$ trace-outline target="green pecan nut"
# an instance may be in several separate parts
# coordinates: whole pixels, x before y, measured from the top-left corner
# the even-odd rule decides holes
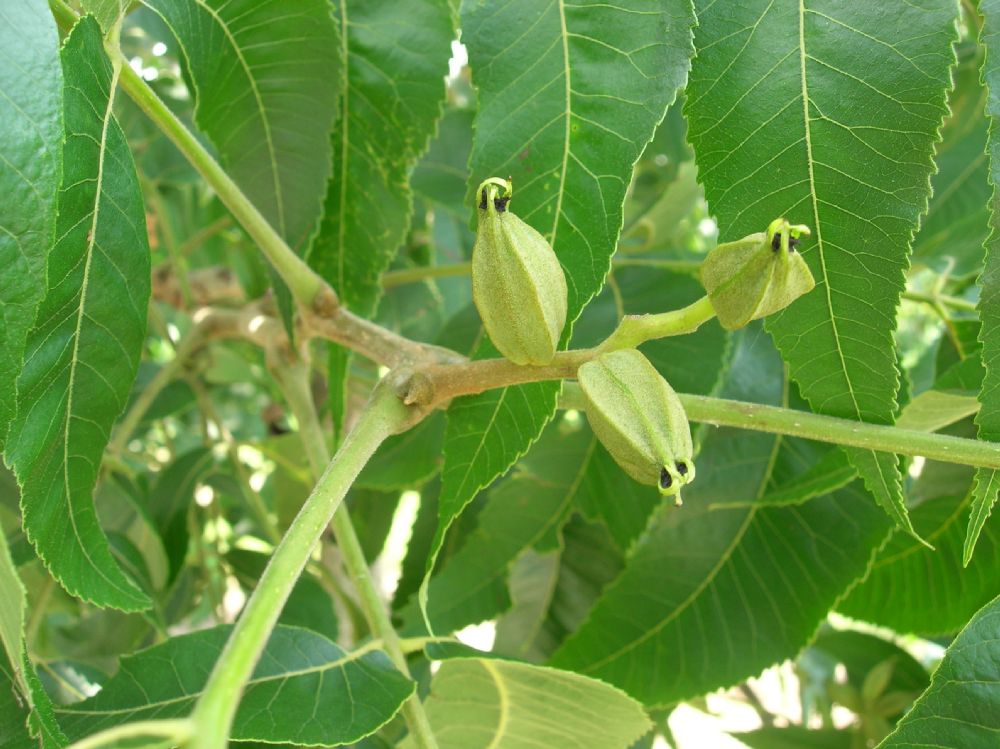
[[[491,341],[506,358],[519,365],[544,365],[551,361],[557,349],[567,316],[567,285],[561,265],[552,248],[541,234],[507,209],[510,196],[510,182],[491,177],[481,185],[479,191],[478,229],[473,251],[472,266],[473,299]]]
[[[674,495],[676,504],[681,505],[681,488],[695,478],[692,441],[687,416],[676,393],[642,353],[632,348],[603,354],[578,368],[578,377],[586,402],[588,419],[595,434],[609,453],[627,474],[640,483],[657,486],[663,495]]]

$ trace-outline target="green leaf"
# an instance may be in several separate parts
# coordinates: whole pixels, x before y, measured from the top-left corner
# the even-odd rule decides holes
[[[602,286],[621,232],[624,200],[633,167],[686,77],[691,53],[691,29],[694,19],[689,0],[627,0],[616,5],[589,0],[576,4],[515,0],[499,12],[487,2],[465,3],[462,15],[462,40],[466,44],[478,92],[477,130],[469,165],[471,186],[492,175],[513,176],[519,216],[547,237],[563,265],[569,290],[568,319],[573,321]],[[505,471],[528,450],[554,412],[560,384],[551,382],[512,387],[457,399],[448,411],[438,537],[428,564],[432,563],[451,521],[477,493]],[[484,355],[497,355],[490,347]]]
[[[777,488],[770,489],[759,499],[757,503],[773,506],[800,504],[814,498],[827,495],[847,485],[857,476],[857,472],[849,463],[842,450],[827,450],[819,460],[790,480],[780,483]],[[785,440],[778,461],[786,455],[793,440]]]
[[[332,641],[336,641],[338,636],[338,622],[330,593],[309,572],[304,572],[297,580],[281,612],[278,624],[295,627],[300,627],[322,635]],[[267,555],[243,549],[234,549],[226,556],[241,583],[248,590],[254,590],[269,559]]]
[[[907,749],[918,746],[960,749],[977,749],[995,746],[1000,726],[1000,713],[996,706],[996,697],[1000,684],[1000,597],[983,607],[950,645],[932,678],[931,685],[899,723],[894,731],[879,745],[879,749]]]
[[[26,593],[10,555],[4,533],[0,530],[0,598],[4,603],[0,608],[0,686],[0,746],[7,747],[26,746],[47,748],[64,745],[63,737],[52,715],[51,702],[41,687],[27,654],[24,636]]]
[[[18,381],[18,413],[11,425],[8,458],[21,484],[23,521],[28,535],[51,572],[70,593],[99,605],[131,610],[147,608],[149,600],[114,563],[91,500],[103,452],[113,423],[125,406],[142,351],[150,286],[150,265],[143,204],[128,146],[111,110],[117,74],[103,49],[100,29],[94,18],[84,17],[72,31],[62,50],[66,139],[63,153],[64,185],[58,197],[57,241],[48,258],[48,290],[28,339],[23,369]]]
[[[796,3],[751,2],[727,3],[697,0],[699,24],[686,108],[692,141],[708,202],[720,225],[720,241],[733,240],[763,229],[778,215],[812,227],[812,237],[800,246],[816,280],[817,288],[768,321],[768,328],[807,400],[818,412],[872,423],[893,424],[899,380],[893,334],[911,241],[929,197],[934,148],[946,109],[958,5],[951,0],[898,5],[889,24],[880,5],[813,0]],[[911,528],[902,497],[902,482],[895,455],[852,449],[847,452],[876,500],[900,527]]]
[[[732,734],[738,741],[751,749],[851,749],[853,745],[853,734],[850,730],[824,729],[810,729],[800,726],[791,725],[782,727],[766,727],[752,731]]]
[[[386,655],[370,648],[349,654],[324,637],[303,629],[281,626],[275,629],[239,704],[232,731],[232,739],[332,746],[357,741],[387,723],[413,691],[415,685],[394,669]],[[137,720],[183,717],[191,711],[232,628],[225,626],[174,637],[159,645],[122,658],[118,672],[97,695],[85,701],[58,708],[57,715],[67,735],[74,740],[116,725]]]
[[[425,149],[441,112],[451,42],[455,37],[452,10],[445,0],[398,0],[373,3],[366,0],[339,0],[336,4],[343,36],[341,53],[346,63],[346,83],[340,98],[341,115],[332,137],[336,165],[326,196],[320,231],[309,253],[309,263],[328,281],[352,310],[367,317],[374,311],[380,294],[379,278],[394,257],[409,224],[412,207],[409,174]]]
[[[984,115],[986,92],[980,80],[981,54],[977,54],[978,41],[972,36],[960,44],[957,50],[959,64],[954,72],[955,86],[949,98],[951,114],[942,130],[942,140],[934,157],[938,172],[931,177],[932,193],[926,215],[915,238],[913,249],[913,262],[927,264],[939,272],[950,271],[951,275],[966,276],[978,271],[982,258],[982,248],[989,232],[990,208],[989,162],[986,151],[988,126]],[[966,13],[967,20],[974,20]]]
[[[162,17],[179,41],[196,102],[195,121],[217,148],[224,168],[264,216],[295,250],[302,252],[319,219],[322,198],[332,167],[330,134],[335,119],[342,72],[337,27],[326,0],[302,0],[294,5],[248,0],[151,0],[145,3]]]
[[[997,213],[996,192],[1000,179],[1000,154],[997,149],[997,124],[995,118],[1000,117],[1000,64],[998,60],[998,36],[1000,32],[1000,3],[995,0],[983,0],[979,7],[984,19],[981,41],[987,52],[983,67],[983,77],[988,90],[987,113],[990,124],[987,148],[989,156],[989,178],[993,188],[993,198],[990,202],[990,233],[986,245],[986,256],[979,280],[980,292],[978,311],[982,325],[979,338],[982,344],[982,361],[985,373],[979,397],[982,407],[976,420],[980,439],[1000,441],[1000,218]],[[1000,493],[1000,471],[978,469],[976,476],[976,485],[962,561],[969,565],[980,533]]]
[[[874,559],[868,577],[837,607],[842,613],[904,632],[918,633],[926,636],[951,633],[959,629],[997,590],[996,581],[1000,575],[1000,518],[991,518],[984,526],[978,552],[964,569],[960,563],[965,535],[964,520],[971,497],[959,495],[926,500],[912,510],[914,524],[918,531],[934,544],[936,550],[929,550],[905,534],[896,533]]]
[[[894,643],[871,634],[852,630],[836,630],[829,629],[820,632],[809,648],[821,651],[846,667],[848,683],[860,690],[867,675],[878,664],[890,659],[894,664],[889,689],[919,693],[927,688],[930,678],[928,672],[909,652]]]
[[[689,486],[684,507],[662,510],[632,552],[620,577],[606,590],[583,625],[554,655],[551,664],[610,681],[648,704],[666,704],[735,683],[795,653],[810,639],[838,597],[865,571],[869,557],[888,530],[883,514],[854,486],[800,506],[769,507],[745,503],[763,494],[781,438],[731,429],[717,429],[704,438],[698,460],[698,479]],[[776,354],[755,325],[741,334],[724,397],[768,403],[783,402],[783,368]]]
[[[480,490],[509,468],[516,459],[524,454],[541,433],[555,410],[561,382],[553,381],[487,391],[479,395],[456,398],[448,408],[442,474],[442,487],[438,505],[439,521],[426,569],[431,570],[449,527],[464,508]]]
[[[478,529],[469,535],[464,545],[429,582],[425,613],[435,632],[449,632],[492,617],[508,608],[511,604],[506,584],[510,566],[523,551],[536,546],[549,549],[559,546],[558,531],[572,509],[575,495],[587,470],[596,442],[589,431],[554,423],[544,433],[536,448],[539,454],[538,470],[520,470],[516,476],[500,485],[490,493],[488,502],[478,517]]]
[[[414,170],[412,177],[412,185],[415,193],[459,215],[464,220],[468,214],[465,206],[468,159],[472,144],[473,111],[466,109],[452,109],[447,111],[439,123],[437,136],[432,140],[426,153]]]
[[[538,652],[535,646],[551,604],[559,576],[560,550],[554,550],[541,553],[528,549],[511,565],[508,584],[512,606],[496,620],[496,634],[492,652],[501,656],[522,660],[536,660]]]
[[[576,507],[589,519],[604,522],[617,546],[626,553],[645,528],[655,508],[661,504],[662,498],[655,489],[639,484],[624,473],[587,427],[585,431],[590,435],[591,450],[576,498]]]
[[[52,702],[39,681],[32,664],[26,653],[16,661],[18,666],[12,669],[4,658],[0,658],[0,745],[6,749],[58,749],[68,743],[55,719]],[[30,696],[26,698],[18,693],[22,683],[27,685]]]
[[[517,215],[546,236],[565,269],[569,291],[568,320],[574,320],[593,295],[602,287],[622,224],[622,207],[633,167],[686,77],[692,53],[691,33],[694,17],[689,0],[627,0],[621,3],[515,0],[500,11],[487,2],[465,2],[462,11],[462,39],[467,47],[478,96],[477,129],[469,164],[470,188],[491,175],[512,175]]]
[[[937,431],[978,412],[981,406],[974,396],[934,389],[925,391],[914,398],[907,404],[897,421],[897,425],[903,428],[927,431]]]
[[[81,6],[84,12],[93,15],[98,21],[103,31],[108,34],[114,25],[121,19],[129,4],[129,0],[81,0]]]
[[[158,474],[150,492],[150,513],[162,539],[169,563],[168,582],[172,582],[177,576],[184,564],[189,544],[188,510],[198,484],[209,472],[215,463],[210,448],[198,447],[179,456]]]
[[[444,661],[431,682],[431,693],[424,706],[440,749],[488,749],[493,746],[508,749],[534,749],[538,747],[573,747],[577,749],[627,749],[653,726],[639,704],[622,692],[602,682],[571,673],[519,663],[494,659],[458,658]],[[415,747],[411,739],[401,745],[406,749]]]
[[[55,235],[56,201],[61,169],[62,115],[62,74],[59,59],[59,40],[54,21],[45,0],[5,3],[0,13],[0,121],[3,125],[0,140],[0,194],[18,196],[18,200],[5,200],[0,211],[0,266],[4,269],[0,288],[0,450],[14,414],[16,378],[21,369],[26,338],[38,304],[45,292],[45,258]]]

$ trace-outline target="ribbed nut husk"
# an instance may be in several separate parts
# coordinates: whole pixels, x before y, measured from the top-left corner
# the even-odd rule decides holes
[[[491,341],[506,358],[519,365],[547,365],[555,355],[567,317],[567,286],[563,270],[552,248],[541,234],[507,209],[507,198],[498,199],[496,186],[490,185],[480,190],[486,197],[480,203],[477,234],[472,257],[473,299]]]
[[[578,369],[578,380],[585,398],[588,420],[595,434],[612,457],[627,474],[640,483],[657,486],[662,495],[674,495],[679,505],[681,488],[695,479],[693,448],[688,419],[676,393],[642,353],[632,348],[603,354]]]
[[[795,249],[799,233],[808,233],[808,228],[801,226],[791,226],[781,218],[771,224],[768,231],[750,235],[740,240],[719,245],[707,255],[700,268],[700,277],[721,325],[728,330],[737,330],[753,320],[761,318],[783,309],[816,286],[813,277],[803,257]]]

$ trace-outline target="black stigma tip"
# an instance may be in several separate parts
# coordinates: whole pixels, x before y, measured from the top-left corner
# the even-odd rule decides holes
[[[801,243],[799,239],[792,237],[789,241],[789,253],[793,253],[800,244]]]
[[[773,238],[771,244],[772,250],[777,252],[781,246],[781,233],[776,233]]]
[[[688,468],[685,462],[677,462],[675,465],[676,469],[681,476],[685,476],[688,472]]]
[[[666,489],[670,488],[672,484],[672,478],[670,474],[664,466],[661,470],[659,483],[661,488]]]
[[[505,212],[508,204],[511,198],[508,196],[506,197],[498,198],[494,199],[494,205],[496,209],[499,213]]]
[[[484,187],[481,194],[481,200],[478,207],[482,210],[485,210],[487,206],[487,193]]]

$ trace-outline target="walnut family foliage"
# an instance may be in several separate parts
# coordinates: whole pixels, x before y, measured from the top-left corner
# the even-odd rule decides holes
[[[682,742],[683,717],[718,689],[754,715],[757,727],[731,738],[747,747],[995,747],[1000,721],[1000,395],[1000,126],[1000,0],[141,0],[4,0],[0,15],[0,748],[350,746],[362,749],[649,749]],[[800,706],[779,714],[755,677],[776,664],[799,681]]]

